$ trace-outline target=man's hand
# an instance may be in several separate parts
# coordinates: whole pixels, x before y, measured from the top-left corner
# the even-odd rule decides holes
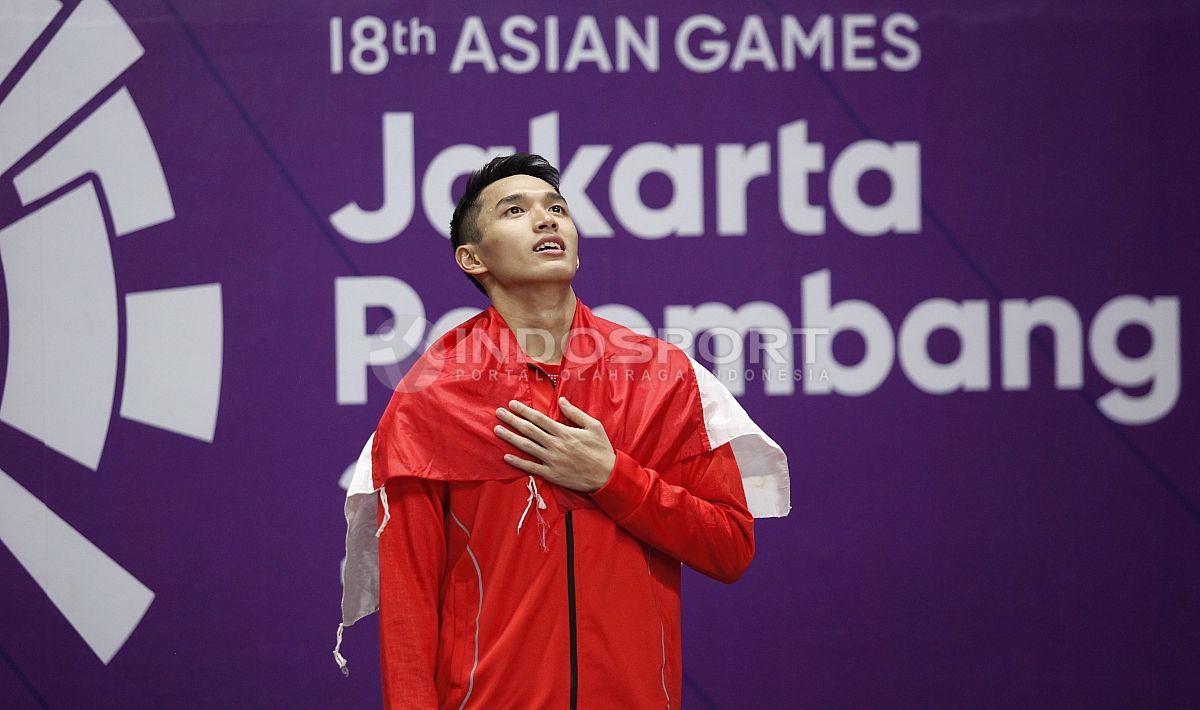
[[[509,403],[509,409],[497,409],[497,417],[509,427],[496,426],[494,430],[497,436],[535,459],[531,461],[509,454],[504,455],[505,462],[527,473],[539,476],[556,484],[577,492],[590,493],[600,489],[608,482],[616,457],[602,423],[560,397],[559,401],[560,409],[578,427],[561,423],[515,400]]]

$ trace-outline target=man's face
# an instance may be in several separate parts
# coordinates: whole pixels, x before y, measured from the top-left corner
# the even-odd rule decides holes
[[[472,272],[463,263],[462,252],[465,248],[484,270],[472,274],[479,278],[486,272],[493,284],[506,288],[517,286],[572,281],[578,268],[578,236],[564,199],[545,181],[528,175],[515,175],[492,183],[483,190],[477,201],[479,211],[476,224],[481,238],[479,242],[459,248],[458,258],[465,271]]]

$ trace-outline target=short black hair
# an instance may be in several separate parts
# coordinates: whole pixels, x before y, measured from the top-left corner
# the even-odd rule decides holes
[[[479,212],[478,197],[487,186],[502,179],[517,175],[528,175],[545,181],[558,191],[560,182],[560,172],[542,156],[528,153],[516,153],[511,155],[496,157],[470,175],[463,194],[457,202],[450,224],[451,246],[455,251],[461,245],[479,242],[482,236],[476,225]],[[472,275],[465,274],[485,296],[487,291]]]

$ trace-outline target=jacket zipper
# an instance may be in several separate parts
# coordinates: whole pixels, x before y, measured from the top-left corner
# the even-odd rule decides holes
[[[572,513],[567,510],[565,518],[567,568],[567,583],[570,649],[570,710],[577,710],[578,684],[577,624],[576,610],[574,560],[574,539]]]
[[[574,556],[574,533],[572,512],[568,510],[565,514],[565,523],[568,611],[570,654],[570,697],[569,704],[570,710],[577,710],[578,704],[578,667],[577,622]],[[561,414],[558,410],[557,402],[558,386],[558,378],[550,378],[547,374],[547,379],[551,379],[551,388],[555,395],[551,405],[555,415],[555,419],[561,419]]]
[[[578,710],[578,668],[577,623],[574,557],[574,533],[572,512],[568,510],[565,514],[565,523],[568,611],[570,654],[570,689],[569,704],[570,710]],[[557,378],[551,378],[542,370],[550,381],[552,390],[555,396],[551,402],[552,416],[557,420],[561,420],[561,413],[558,409],[557,403],[558,385]]]

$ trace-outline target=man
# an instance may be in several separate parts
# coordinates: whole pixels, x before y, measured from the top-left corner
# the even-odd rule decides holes
[[[725,583],[738,579],[754,556],[753,526],[746,490],[765,514],[787,514],[787,470],[781,451],[749,420],[724,388],[678,349],[596,317],[576,298],[571,285],[579,265],[578,236],[554,168],[538,156],[518,154],[493,160],[471,176],[450,226],[456,264],[490,299],[491,307],[441,339],[404,377],[380,423],[350,499],[379,493],[378,592],[385,706],[399,708],[658,708],[678,706],[681,686],[679,588],[680,562]],[[350,539],[366,527],[363,506],[347,501],[348,547],[344,614],[347,624],[373,609],[372,586],[360,563],[371,555]],[[747,461],[759,470],[738,471]]]

